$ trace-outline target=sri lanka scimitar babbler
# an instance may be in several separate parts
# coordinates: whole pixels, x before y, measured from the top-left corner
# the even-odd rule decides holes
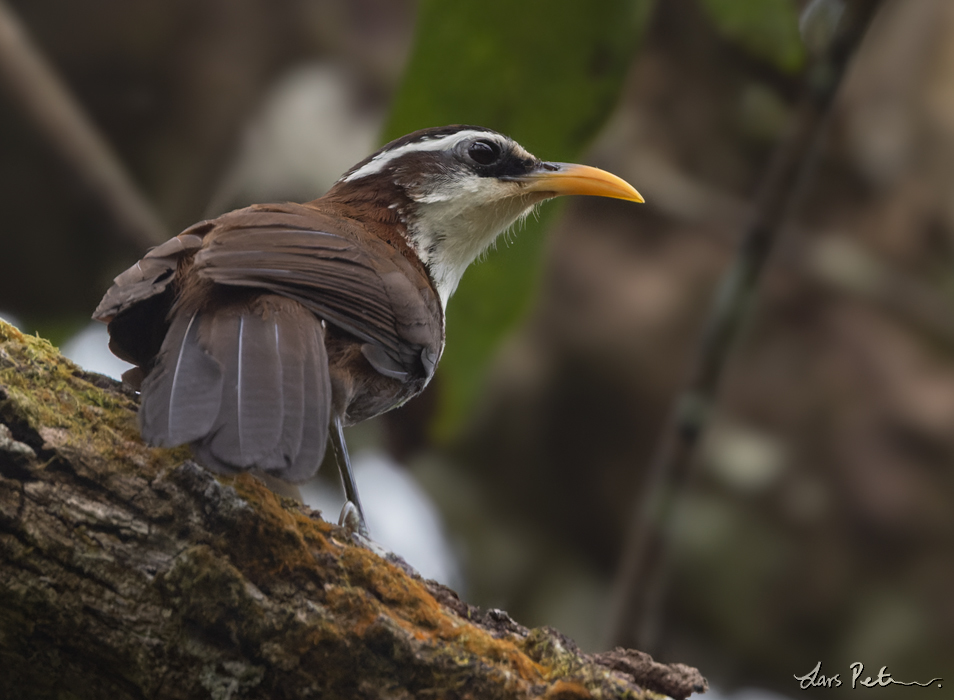
[[[445,308],[466,268],[503,232],[545,200],[564,195],[593,195],[642,202],[641,194],[620,178],[590,166],[541,161],[510,138],[491,130],[470,125],[424,129],[393,141],[346,172],[325,195],[308,203],[253,205],[195,225],[151,251],[115,279],[93,317],[108,323],[113,353],[137,366],[123,378],[141,391],[139,422],[143,438],[157,447],[190,444],[198,461],[215,472],[229,474],[251,469],[295,484],[312,477],[321,463],[330,437],[338,444],[348,511],[357,516],[357,530],[367,532],[341,429],[399,406],[425,389],[445,347]]]

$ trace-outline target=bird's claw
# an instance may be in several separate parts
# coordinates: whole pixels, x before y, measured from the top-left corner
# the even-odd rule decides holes
[[[371,539],[367,526],[358,507],[352,501],[348,500],[343,507],[339,519],[339,526],[345,529],[353,542],[373,552],[379,556],[391,560],[396,556],[384,547]]]
[[[337,523],[351,534],[356,534],[366,539],[370,540],[370,534],[364,519],[359,509],[353,502],[349,500],[344,504]]]

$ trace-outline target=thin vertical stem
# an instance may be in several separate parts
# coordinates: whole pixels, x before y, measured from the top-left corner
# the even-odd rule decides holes
[[[5,88],[13,103],[23,110],[41,136],[62,159],[113,220],[117,231],[137,248],[144,248],[161,242],[168,237],[168,233],[115,154],[35,45],[8,5],[0,0],[0,86]]]
[[[610,647],[634,645],[649,652],[654,648],[667,578],[672,524],[676,501],[687,485],[699,440],[706,427],[726,363],[747,312],[755,300],[759,279],[786,217],[791,210],[813,161],[812,155],[820,141],[839,86],[851,58],[867,30],[882,0],[855,0],[849,4],[840,29],[824,56],[809,68],[804,93],[790,134],[779,146],[763,180],[734,261],[724,275],[702,336],[688,383],[680,395],[650,465],[648,484],[634,511],[614,587],[609,634]]]

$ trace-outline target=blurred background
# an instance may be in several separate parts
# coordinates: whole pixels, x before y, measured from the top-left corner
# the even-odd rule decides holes
[[[506,131],[543,159],[583,161],[619,173],[645,194],[647,205],[586,198],[552,204],[468,274],[448,309],[448,348],[432,387],[405,408],[349,432],[358,478],[374,536],[474,604],[505,609],[523,624],[556,626],[589,651],[605,647],[613,577],[651,455],[690,367],[719,277],[729,263],[771,156],[791,125],[812,54],[798,27],[807,2],[786,0],[606,0],[596,2],[381,0],[4,0],[4,23],[12,13],[156,214],[153,235],[172,235],[196,221],[254,201],[313,199],[387,138],[441,123],[476,123]],[[689,488],[679,495],[657,658],[696,665],[721,693],[845,696],[850,691],[850,663],[861,660],[868,676],[884,665],[898,681],[954,680],[954,5],[948,0],[886,0],[848,72],[814,166],[771,260],[732,356]],[[149,242],[130,235],[23,101],[6,62],[0,97],[0,317],[49,338],[88,369],[118,376],[123,365],[108,358],[105,329],[87,322],[112,277],[140,258]],[[328,463],[306,495],[332,521],[341,507],[334,465]],[[825,675],[841,674],[841,688],[803,692],[795,679],[820,662]],[[937,696],[943,690],[894,687],[874,692],[883,697]],[[813,11],[838,14],[839,2],[820,2]]]

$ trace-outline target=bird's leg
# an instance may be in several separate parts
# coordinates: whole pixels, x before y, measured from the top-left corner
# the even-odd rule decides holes
[[[369,534],[358,493],[348,452],[344,437],[341,416],[337,414],[334,419],[334,429],[332,435],[340,475],[346,498],[346,502],[339,517],[339,525],[368,538]]]

